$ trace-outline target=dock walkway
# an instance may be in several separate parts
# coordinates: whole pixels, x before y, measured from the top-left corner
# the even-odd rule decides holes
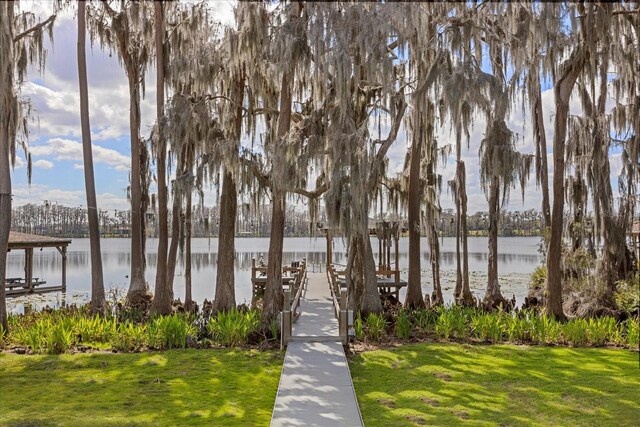
[[[364,426],[356,398],[346,357],[338,333],[338,322],[335,315],[327,278],[323,273],[308,273],[308,283],[300,303],[300,316],[293,326],[293,336],[288,344],[271,422],[271,426],[346,426],[351,427]]]

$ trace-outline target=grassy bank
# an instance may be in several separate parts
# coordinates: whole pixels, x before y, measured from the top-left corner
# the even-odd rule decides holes
[[[640,418],[640,385],[638,353],[625,350],[515,346],[506,345],[410,344],[393,349],[365,352],[351,358],[350,367],[356,392],[366,426],[457,425],[562,425],[599,426],[604,425],[635,426]]]
[[[239,350],[171,350],[159,353],[115,354],[101,353],[49,356],[28,356],[0,353],[0,382],[1,386],[0,413],[0,426],[50,425],[98,426],[143,425],[227,425],[231,426],[268,425],[275,399],[283,358],[282,353]]]

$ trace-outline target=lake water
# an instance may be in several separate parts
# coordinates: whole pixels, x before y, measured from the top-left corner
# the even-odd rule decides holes
[[[499,275],[503,295],[509,298],[514,294],[519,305],[527,294],[529,275],[542,260],[538,252],[539,237],[499,237]],[[90,259],[88,239],[74,239],[68,249],[67,278],[67,295],[59,293],[8,298],[7,303],[10,311],[21,312],[25,303],[30,303],[36,306],[59,305],[63,300],[68,303],[88,301],[90,289]],[[214,296],[217,258],[217,238],[199,238],[192,241],[192,274],[193,298],[199,303]],[[129,283],[128,277],[130,270],[130,239],[114,239],[101,240],[105,288],[125,292]],[[269,238],[236,238],[235,278],[236,298],[237,303],[251,302],[251,258],[267,257]],[[325,271],[326,257],[326,241],[324,237],[314,238],[284,238],[283,262],[287,264],[294,260],[307,259],[310,271]],[[469,237],[469,265],[471,290],[476,296],[482,297],[486,288],[487,260],[488,256],[487,239],[483,237]],[[35,250],[33,260],[34,276],[47,281],[47,286],[61,283],[61,257],[54,248],[46,248],[40,251]],[[442,238],[441,243],[441,281],[445,301],[451,302],[456,279],[455,264],[455,238]],[[155,270],[157,258],[157,239],[148,239],[146,278],[152,289],[155,283]],[[430,294],[432,290],[427,238],[421,240],[422,254],[422,287],[424,292]],[[7,277],[24,277],[24,251],[13,251],[8,254],[8,266]],[[402,277],[406,280],[408,261],[408,238],[401,238],[399,242],[399,263]],[[177,268],[174,289],[176,298],[184,299],[184,266],[181,259]],[[343,239],[335,238],[333,263],[346,264],[346,252]],[[372,239],[372,245],[376,261],[378,248],[377,239]]]

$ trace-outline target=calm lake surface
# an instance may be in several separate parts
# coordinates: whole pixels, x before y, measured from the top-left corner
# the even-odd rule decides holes
[[[518,304],[522,303],[527,293],[529,276],[542,259],[537,249],[540,237],[499,237],[499,270],[501,289],[506,298],[515,295]],[[68,249],[67,278],[67,294],[56,293],[7,299],[8,310],[21,312],[25,303],[30,303],[36,306],[59,305],[63,300],[67,303],[88,301],[90,289],[90,259],[88,239],[74,239]],[[192,275],[193,297],[199,303],[214,296],[217,258],[217,238],[199,238],[192,241]],[[129,284],[130,260],[130,239],[112,239],[101,240],[105,288],[125,292]],[[263,256],[266,263],[269,243],[269,238],[236,238],[235,280],[237,303],[251,302],[251,260]],[[287,264],[294,260],[307,259],[310,271],[325,271],[326,257],[326,241],[324,237],[314,238],[284,238],[283,262]],[[487,239],[483,237],[469,237],[469,265],[471,290],[476,296],[482,297],[486,288],[487,260],[488,256]],[[54,248],[34,252],[34,276],[47,281],[47,285],[59,284],[61,280],[61,256]],[[442,238],[441,243],[441,281],[445,301],[451,302],[456,277],[455,268],[455,238]],[[146,278],[152,289],[155,283],[155,271],[157,259],[157,239],[147,239],[147,263]],[[422,252],[422,288],[425,293],[431,293],[432,288],[427,239],[423,238],[421,243]],[[9,252],[7,277],[24,277],[24,251]],[[399,263],[402,272],[401,276],[406,280],[408,264],[408,238],[400,238],[399,249]],[[184,300],[184,263],[180,258],[174,283],[175,297]],[[334,243],[334,263],[346,265],[346,252],[343,239],[335,238]],[[374,237],[371,244],[377,261],[378,243]]]

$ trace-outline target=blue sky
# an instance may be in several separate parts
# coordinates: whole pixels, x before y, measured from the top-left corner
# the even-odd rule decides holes
[[[31,187],[27,185],[24,155],[20,153],[13,176],[14,204],[55,202],[70,206],[82,206],[86,205],[82,161],[76,53],[77,24],[74,11],[69,11],[57,18],[54,30],[55,45],[49,49],[44,77],[32,71],[21,92],[30,98],[38,113],[38,119],[33,123],[30,143],[34,168]],[[126,190],[128,183],[128,166],[130,162],[128,96],[126,76],[115,55],[102,51],[99,46],[91,47],[87,41],[88,78],[92,135],[99,209],[127,209]],[[471,148],[463,154],[468,173],[469,212],[487,209],[487,201],[480,188],[477,151],[485,126],[484,119],[478,117],[471,134]],[[525,153],[534,153],[529,114],[518,106],[513,109],[508,126],[520,135],[519,150]],[[146,137],[155,118],[155,68],[150,66],[147,75],[146,96],[142,103],[142,136]],[[533,175],[523,204],[519,191],[513,191],[509,206],[510,210],[539,209],[541,201],[540,191],[536,190]],[[406,132],[402,131],[389,153],[391,171],[400,171],[407,148]],[[552,90],[546,86],[543,98],[547,136],[551,154],[554,102]],[[210,2],[216,10],[216,16],[228,23],[232,19],[231,2]],[[50,12],[50,1],[22,2],[22,9],[31,9],[44,14]],[[454,143],[446,123],[437,133],[440,144]],[[453,178],[455,166],[451,158],[446,166],[440,169],[444,182]],[[612,177],[620,171],[620,158],[614,154],[612,158]],[[451,196],[445,193],[441,199],[442,208],[453,208]],[[574,98],[571,105],[572,113],[580,112],[579,103]],[[204,197],[209,204],[216,198],[213,190]]]

